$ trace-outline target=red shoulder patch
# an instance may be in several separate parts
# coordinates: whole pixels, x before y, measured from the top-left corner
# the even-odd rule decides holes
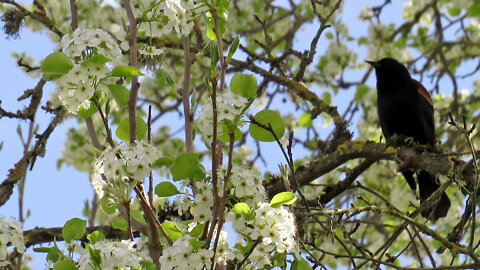
[[[420,95],[433,107],[433,103],[430,95],[423,85],[420,82],[416,81],[417,85],[417,90]]]

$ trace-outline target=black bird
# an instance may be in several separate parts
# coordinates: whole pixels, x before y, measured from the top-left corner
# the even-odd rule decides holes
[[[380,124],[383,134],[387,140],[395,134],[405,137],[412,138],[415,143],[434,146],[435,140],[434,110],[431,97],[422,84],[411,77],[406,67],[393,58],[384,58],[378,61],[365,61],[375,68],[377,80],[377,107]],[[440,185],[438,178],[426,171],[420,171],[415,173],[419,189],[421,203],[425,200],[433,193],[437,190]],[[430,219],[434,221],[442,217],[446,216],[451,204],[447,195],[443,192],[437,204],[431,208],[421,212],[422,216]],[[407,170],[402,172],[408,184],[412,190],[416,191],[416,184],[413,171]]]

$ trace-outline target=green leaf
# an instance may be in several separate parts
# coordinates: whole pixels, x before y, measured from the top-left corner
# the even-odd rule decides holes
[[[86,224],[87,224],[86,220],[83,220],[78,218],[74,218],[72,219],[67,221],[62,230],[62,235],[65,241],[69,243],[73,240],[82,238],[84,236],[86,229]]]
[[[60,257],[61,257],[62,253],[55,243],[55,245],[51,247],[45,247],[33,248],[34,252],[45,253],[47,253],[47,260],[52,262],[54,263],[58,261],[59,261]]]
[[[364,84],[360,84],[357,86],[357,90],[355,94],[354,100],[355,102],[359,102],[362,101],[362,100],[365,95],[370,89],[369,87]]]
[[[246,203],[240,202],[235,204],[232,211],[238,215],[241,215],[243,213],[248,213],[250,212],[250,208],[249,207]]]
[[[275,253],[272,258],[273,265],[279,267],[285,265],[285,262],[287,254],[285,253]]]
[[[221,128],[222,130],[219,134],[218,138],[222,141],[226,143],[230,143],[230,136],[229,134],[233,132],[234,136],[234,141],[237,141],[241,139],[242,135],[241,131],[236,124],[234,126],[232,121],[227,119],[224,119],[221,124]]]
[[[334,229],[335,234],[336,234],[339,239],[343,240],[345,239],[344,232],[342,229],[337,227],[337,228]]]
[[[74,66],[72,61],[71,58],[64,53],[62,52],[54,52],[46,57],[41,65],[41,72],[45,74],[48,74],[60,77],[60,76],[69,72],[73,67]]]
[[[214,32],[215,23],[214,19],[212,15],[209,10],[209,12],[207,12],[207,37],[211,40],[217,40],[215,30]],[[219,33],[222,38],[226,30],[227,18],[228,18],[227,11],[226,9],[220,10],[221,9],[217,10],[219,15]]]
[[[108,120],[108,116],[110,115],[110,102],[106,102],[105,105],[105,110],[104,108],[105,116]]]
[[[254,118],[258,122],[266,126],[270,124],[273,130],[273,131],[279,140],[282,137],[285,131],[285,125],[280,115],[277,111],[267,109],[257,113]],[[271,141],[275,141],[275,137],[267,130],[255,124],[251,123],[249,129],[251,136],[255,139],[259,141],[263,141],[267,142]]]
[[[44,74],[43,79],[47,81],[51,81],[59,78],[63,76],[65,74]]]
[[[305,127],[311,127],[312,125],[312,121],[311,114],[308,112],[304,112],[299,118],[298,122],[300,126]]]
[[[480,2],[476,1],[470,6],[467,12],[467,17],[476,17],[480,16]]]
[[[134,209],[131,208],[130,211],[131,217],[135,218],[136,219],[141,222],[141,223],[146,224],[146,220],[144,219],[143,214],[141,211]]]
[[[167,166],[173,164],[175,160],[175,158],[171,156],[166,156],[158,159],[151,165],[154,169],[155,168],[162,166]]]
[[[89,240],[91,244],[94,244],[99,241],[105,240],[106,238],[104,233],[100,231],[95,231],[87,235],[87,239]]]
[[[190,235],[191,236],[195,238],[199,237],[203,234],[205,226],[205,223],[202,223],[197,225],[191,230]]]
[[[203,81],[208,91],[211,92],[213,91],[213,88],[208,76],[209,75],[205,75],[203,78]]]
[[[270,205],[273,207],[277,207],[292,202],[293,204],[292,200],[296,199],[295,195],[291,192],[283,192],[276,194],[272,199],[270,203]]]
[[[120,65],[113,68],[111,76],[116,77],[130,77],[143,75],[137,67],[124,65]]]
[[[461,9],[455,6],[449,6],[451,7],[447,7],[447,10],[450,16],[456,16],[460,15],[461,11]]]
[[[73,261],[69,259],[64,259],[64,260],[57,262],[54,267],[54,270],[74,270],[78,269]]]
[[[204,55],[211,51],[211,46],[213,46],[213,44],[216,44],[215,41],[210,40],[202,49],[199,53],[200,55]]]
[[[155,270],[157,269],[154,263],[146,261],[141,261],[140,263],[142,267],[141,269],[144,270]]]
[[[128,227],[128,223],[123,217],[119,217],[113,221],[112,226],[113,228],[123,230],[121,231],[126,231]]]
[[[357,42],[359,46],[360,45],[366,45],[370,44],[370,40],[369,42],[368,38],[364,37],[360,37]]]
[[[90,255],[91,262],[90,265],[93,266],[98,266],[95,268],[99,269],[102,261],[102,257],[100,251],[100,250],[95,249],[89,245],[90,244],[85,243],[85,246],[88,251]]]
[[[230,0],[216,0],[215,3],[215,8],[217,8],[219,10],[224,11],[228,11],[228,9],[230,5]]]
[[[104,197],[100,199],[102,209],[108,214],[114,214],[119,204],[112,199],[110,198]]]
[[[169,182],[160,182],[155,188],[155,194],[160,197],[167,197],[175,195],[180,193],[175,185]]]
[[[237,50],[239,46],[240,40],[240,35],[237,35],[235,39],[233,41],[229,48],[228,57],[227,55],[227,60],[230,60],[233,56]]]
[[[301,258],[295,258],[294,262],[292,264],[291,270],[310,270],[314,269],[312,267],[304,258],[300,257]]]
[[[126,143],[130,143],[130,127],[129,118],[127,117],[120,122],[116,131],[116,134],[120,139]],[[142,140],[145,136],[147,132],[147,125],[143,119],[139,116],[136,117],[137,121],[137,140]]]
[[[85,118],[89,117],[95,114],[98,110],[98,109],[93,100],[90,100],[89,103],[90,103],[90,107],[86,110],[83,106],[79,108],[78,112],[77,110],[78,115],[83,116],[81,117]],[[106,91],[102,90],[99,90],[95,92],[93,97],[97,100],[98,104],[101,106],[104,104],[107,99],[107,95]]]
[[[320,236],[316,237],[315,236],[314,242],[314,246],[318,248],[320,248],[322,246],[323,242],[323,238]]]
[[[130,95],[130,92],[125,86],[116,84],[109,84],[111,85],[107,85],[113,97],[120,108],[125,108],[128,104],[129,99]]]
[[[257,82],[256,78],[254,74],[248,74],[250,75],[240,73],[236,73],[231,79],[230,88],[233,94],[234,93],[240,95],[246,98],[250,98],[256,96],[257,92]]]
[[[85,67],[89,65],[100,65],[102,66],[111,61],[112,60],[108,58],[101,54],[97,54],[85,60],[81,63],[81,66]]]
[[[217,65],[219,61],[219,56],[218,47],[216,43],[215,43],[210,47],[211,67],[210,65],[211,70],[215,70]]]
[[[162,224],[161,224],[163,228],[171,240],[174,241],[183,236],[183,234],[180,228],[174,222],[170,221],[167,221]]]
[[[194,239],[190,239],[189,242],[191,245],[194,251],[195,251],[201,248],[205,243],[205,241],[198,240]]]
[[[331,104],[331,100],[332,98],[331,93],[327,92],[324,92],[322,95],[322,100],[328,104]]]
[[[52,247],[41,247],[35,248],[34,246],[33,250],[34,252],[45,253],[49,252]]]
[[[189,154],[183,153],[178,156],[170,170],[172,174],[174,181],[178,181],[184,179],[193,179],[200,180],[205,177],[205,171],[203,167],[199,161],[199,155],[195,153]]]
[[[167,72],[160,68],[160,69],[157,70],[158,74],[159,72],[160,74],[163,78],[165,82],[169,85],[173,87],[175,84],[174,80],[171,77]]]
[[[253,242],[251,241],[249,241],[246,246],[242,246],[242,244],[238,243],[237,243],[234,245],[237,250],[238,250],[243,254],[245,254],[250,251],[253,245]]]

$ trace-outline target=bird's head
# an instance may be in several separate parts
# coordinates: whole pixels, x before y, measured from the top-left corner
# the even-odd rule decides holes
[[[406,67],[395,59],[391,58],[383,58],[378,61],[365,61],[375,68],[377,80],[377,84],[383,84],[387,85],[392,84],[397,84],[400,82],[408,82],[411,78],[411,77]]]

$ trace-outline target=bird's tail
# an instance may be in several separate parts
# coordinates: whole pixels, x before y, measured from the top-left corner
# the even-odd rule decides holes
[[[421,202],[425,200],[431,195],[439,188],[440,184],[437,177],[425,171],[420,171],[417,175],[418,182]],[[450,201],[448,197],[445,193],[442,193],[436,205],[421,212],[421,215],[434,221],[438,219],[446,216],[449,209],[451,205]]]

